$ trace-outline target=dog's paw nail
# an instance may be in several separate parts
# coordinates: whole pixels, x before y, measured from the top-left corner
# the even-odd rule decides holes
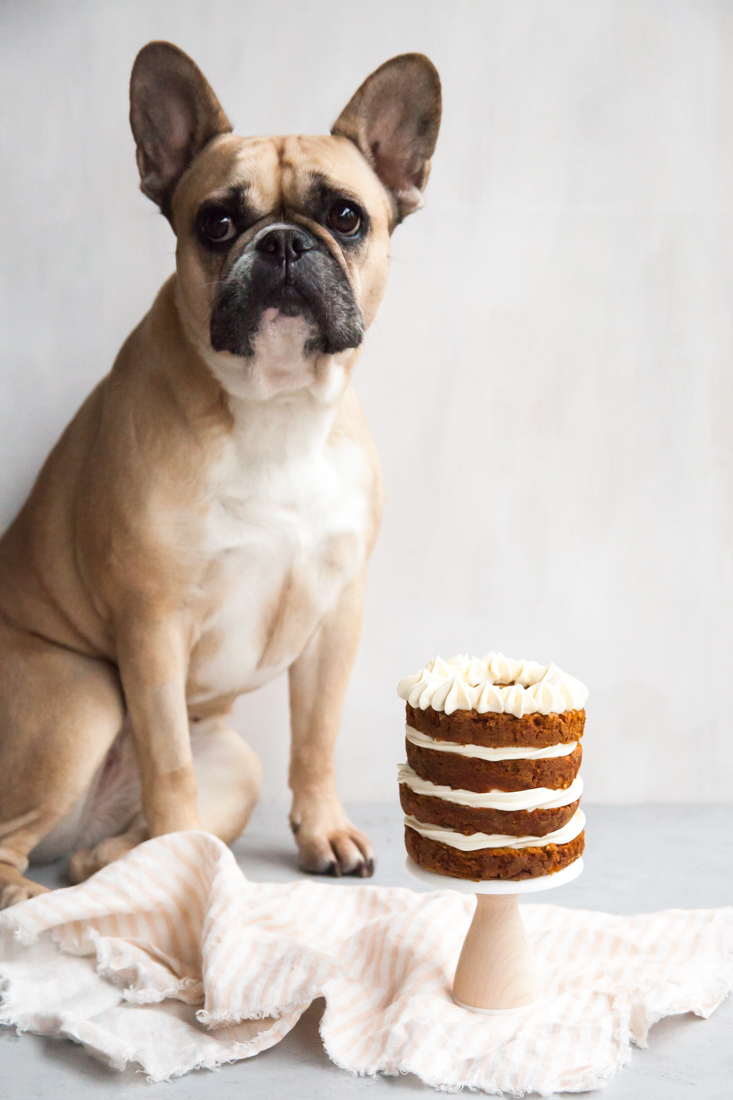
[[[340,864],[337,859],[331,862],[328,873],[335,877],[342,877],[342,870]]]
[[[367,878],[373,876],[374,867],[374,863],[372,859],[362,859],[355,865],[350,873],[356,877]]]

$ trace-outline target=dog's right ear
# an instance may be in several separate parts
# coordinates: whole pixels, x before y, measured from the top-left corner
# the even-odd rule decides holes
[[[398,55],[382,65],[366,79],[341,113],[331,130],[332,135],[345,137],[355,143],[392,196],[398,221],[421,207],[441,119],[441,87],[438,72],[426,56],[416,53]]]
[[[137,162],[141,179],[141,190],[159,206],[164,214],[169,218],[171,197],[180,178],[200,150],[217,134],[232,132],[232,127],[206,79],[189,56],[169,42],[155,41],[145,46],[137,55],[132,71],[130,86],[130,122],[137,148]]]

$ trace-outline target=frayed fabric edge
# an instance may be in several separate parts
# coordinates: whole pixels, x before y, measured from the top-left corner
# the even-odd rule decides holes
[[[321,986],[312,986],[303,991],[299,998],[290,1002],[283,1006],[276,1005],[264,1007],[252,1012],[234,1014],[224,1011],[209,1012],[204,1009],[196,1011],[196,1017],[202,1024],[210,1029],[222,1026],[232,1026],[249,1021],[270,1018],[279,1019],[299,1010],[305,1011],[315,1000],[324,995]]]
[[[186,976],[179,979],[171,975],[170,984],[163,989],[148,988],[136,989],[131,985],[124,985],[129,980],[128,974],[137,968],[115,969],[111,963],[113,950],[106,938],[97,929],[87,928],[81,943],[77,945],[63,943],[63,925],[47,930],[50,942],[60,954],[75,958],[88,958],[96,974],[116,988],[121,989],[124,1000],[132,1004],[149,1004],[160,1003],[167,999],[181,999],[180,994],[187,992],[195,994],[195,998],[183,998],[188,1004],[203,1000],[204,994],[203,981]]]
[[[640,1049],[646,1049],[648,1045],[648,1035],[652,1028],[663,1019],[671,1016],[691,1013],[703,1019],[708,1019],[733,991],[733,907],[726,907],[722,909],[725,918],[722,931],[722,957],[720,971],[714,982],[716,988],[708,990],[706,994],[700,994],[700,998],[706,996],[706,1004],[698,1003],[682,1010],[673,1008],[668,1011],[653,1012],[649,1015],[644,1034],[634,1034],[631,1022],[634,1009],[634,998],[652,991],[657,985],[655,978],[639,983],[632,989],[624,989],[619,991],[613,1001],[614,1007],[618,1004],[628,1009],[625,1029],[622,1024],[614,1031],[614,1039],[620,1042],[635,1046]]]
[[[130,1065],[137,1065],[150,1083],[161,1083],[175,1079],[200,1069],[215,1071],[228,1064],[254,1056],[259,1052],[249,1049],[256,1043],[256,1039],[248,1043],[242,1044],[232,1041],[230,1049],[219,1056],[194,1058],[189,1063],[179,1067],[166,1074],[155,1074],[146,1070],[139,1049],[131,1047],[117,1055],[111,1055],[103,1052],[66,1030],[60,1030],[57,1037],[69,1040],[82,1047],[90,1057],[118,1072],[122,1072]]]
[[[14,940],[24,947],[31,946],[38,941],[40,937],[46,929],[31,925],[25,921],[10,908],[0,913],[0,929],[4,929],[12,934]]]
[[[181,1000],[180,994],[188,992],[191,996],[184,999],[184,1003],[192,1004],[204,1000],[204,987],[201,981],[187,977],[177,980],[164,990],[145,989],[139,990],[129,987],[123,988],[122,995],[126,1003],[141,1005],[160,1003],[168,999],[174,999]],[[97,973],[115,985],[119,985],[114,978],[114,973],[98,967]]]
[[[413,1075],[424,1084],[440,1092],[455,1094],[464,1091],[489,1095],[513,1097],[517,1100],[530,1095],[547,1097],[559,1092],[568,1093],[582,1093],[606,1087],[609,1081],[633,1059],[628,1020],[613,1034],[619,1045],[614,1064],[605,1071],[586,1072],[578,1082],[570,1086],[559,1081],[555,1081],[542,1090],[534,1087],[512,1090],[489,1083],[484,1084],[464,1083],[442,1080],[438,1077],[427,1075],[411,1062],[361,1068],[357,1069],[342,1062],[334,1053],[324,1035],[321,1021],[319,1032],[326,1054],[336,1067],[359,1077],[395,1076]],[[624,1032],[628,1037],[625,1041],[619,1038],[619,1032]]]

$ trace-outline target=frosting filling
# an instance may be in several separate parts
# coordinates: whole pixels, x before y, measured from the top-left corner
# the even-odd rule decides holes
[[[579,808],[569,822],[561,828],[542,837],[525,836],[521,837],[493,834],[477,833],[466,835],[445,827],[422,823],[410,815],[405,816],[404,823],[422,836],[465,852],[471,852],[485,849],[500,848],[521,849],[531,847],[545,847],[550,844],[562,845],[574,840],[583,830],[586,822],[584,813]]]
[[[417,794],[438,798],[451,803],[474,808],[514,811],[561,808],[570,804],[580,798],[583,790],[583,780],[578,775],[569,787],[560,791],[544,788],[508,792],[497,790],[481,793],[435,784],[418,776],[407,763],[399,767],[398,782],[406,785]]]
[[[457,709],[475,710],[479,713],[507,713],[520,718],[527,714],[538,713],[545,715],[583,709],[589,692],[583,683],[565,673],[553,663],[544,666],[528,661],[516,661],[499,654],[492,652],[482,658],[458,656],[445,660],[437,656],[418,672],[401,680],[397,689],[401,698],[414,708],[431,709],[451,715]]]
[[[458,743],[436,739],[415,729],[407,724],[406,729],[406,739],[416,745],[428,749],[457,754],[466,757],[492,761],[524,759],[537,760],[568,756],[576,749],[578,742],[565,743],[534,749],[522,746],[493,747]]]

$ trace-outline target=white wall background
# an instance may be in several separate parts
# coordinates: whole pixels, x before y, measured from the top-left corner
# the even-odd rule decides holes
[[[0,5],[0,446],[0,506],[3,525],[20,505],[47,450],[172,269],[174,241],[167,224],[139,192],[127,116],[127,82],[135,52],[150,38],[169,38],[191,54],[205,71],[239,132],[324,132],[367,72],[398,51],[423,50],[443,76],[446,112],[425,208],[396,231],[391,285],[355,380],[383,457],[388,497],[383,532],[371,567],[364,640],[348,695],[338,753],[342,793],[347,799],[396,798],[394,765],[402,756],[402,710],[393,685],[436,653],[497,650],[542,661],[552,658],[591,687],[584,770],[589,800],[730,801],[732,797],[733,435],[733,7],[729,0],[182,0],[8,0]],[[266,800],[286,798],[287,738],[285,683],[275,683],[238,704],[237,722],[264,759]]]

